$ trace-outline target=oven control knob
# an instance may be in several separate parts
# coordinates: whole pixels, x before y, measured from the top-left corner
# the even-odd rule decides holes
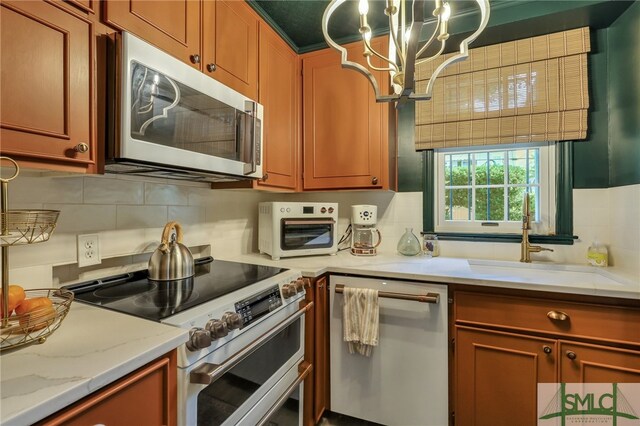
[[[244,323],[243,318],[238,313],[232,312],[227,312],[222,316],[221,321],[226,323],[229,330],[240,329]]]
[[[295,288],[298,293],[304,292],[305,288],[304,281],[301,279],[299,279],[295,281]]]
[[[284,284],[282,287],[282,293],[284,298],[287,299],[294,296],[297,292],[297,291],[293,282],[292,284]]]
[[[201,328],[192,328],[189,333],[189,339],[186,345],[187,349],[191,351],[195,351],[206,348],[210,346],[212,342],[209,332]]]
[[[229,332],[228,327],[226,322],[216,319],[212,319],[207,322],[205,326],[205,330],[209,332],[211,339],[214,340],[227,336]]]

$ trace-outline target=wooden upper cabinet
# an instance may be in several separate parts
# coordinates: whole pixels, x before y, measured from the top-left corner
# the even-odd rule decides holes
[[[299,95],[300,76],[297,56],[285,42],[265,23],[260,23],[260,38],[259,61],[260,67],[259,80],[260,84],[259,101],[264,107],[263,132],[263,169],[266,179],[258,181],[259,188],[264,186],[291,189],[296,189],[298,181],[297,165],[298,161]]]
[[[104,6],[104,18],[106,22],[121,29],[131,32],[161,49],[198,69],[201,69],[200,42],[200,29],[201,21],[200,12],[201,2],[196,0],[149,1],[145,0],[107,0]]]
[[[376,103],[374,92],[368,80],[358,72],[342,68],[340,64],[340,54],[331,48],[303,56],[303,125],[304,171],[303,186],[305,190],[352,188],[389,188],[388,139],[388,103]],[[363,43],[354,43],[347,46],[349,60],[362,61]],[[378,52],[387,52],[386,37],[373,39],[372,44]],[[373,72],[384,92],[388,86],[388,73]]]
[[[0,147],[2,154],[25,160],[30,164],[47,163],[49,169],[83,170],[94,161],[96,151],[93,124],[92,98],[93,82],[92,57],[93,47],[91,22],[66,11],[61,7],[46,2],[4,1],[0,4],[0,64],[1,68],[0,95]]]
[[[202,70],[217,80],[252,99],[258,99],[258,30],[259,20],[257,16],[246,2],[234,0],[203,1],[203,23]]]

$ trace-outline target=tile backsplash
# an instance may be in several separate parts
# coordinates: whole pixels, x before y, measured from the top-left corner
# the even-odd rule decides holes
[[[11,280],[32,287],[51,285],[53,266],[75,263],[77,234],[99,233],[102,257],[106,259],[150,252],[158,245],[163,225],[170,220],[177,220],[183,225],[185,242],[190,246],[211,245],[212,256],[231,256],[257,251],[257,202],[274,200],[339,202],[338,234],[342,234],[349,224],[350,206],[354,204],[374,204],[378,206],[379,228],[383,237],[380,251],[393,253],[398,240],[406,228],[412,228],[417,236],[422,228],[422,194],[418,192],[402,193],[375,191],[324,192],[296,194],[273,193],[250,190],[210,190],[209,185],[115,176],[43,176],[34,174],[21,176],[12,182],[9,189],[10,208],[61,210],[57,231],[47,243],[10,248]],[[629,276],[640,278],[640,184],[608,189],[574,190],[574,233],[581,238],[572,246],[553,246],[554,253],[533,255],[540,260],[585,264],[587,247],[595,237],[609,246],[611,264]],[[458,242],[442,241],[441,249],[442,256],[515,260],[519,258],[519,244]]]

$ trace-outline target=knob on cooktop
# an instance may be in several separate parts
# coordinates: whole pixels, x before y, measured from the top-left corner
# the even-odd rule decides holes
[[[291,284],[284,284],[282,287],[282,294],[285,299],[287,299],[294,296],[297,292],[297,291],[293,281]]]
[[[186,345],[187,349],[191,351],[195,351],[206,348],[210,346],[212,342],[209,332],[201,328],[192,328],[189,333],[189,339]]]
[[[215,340],[227,336],[229,332],[228,326],[226,322],[221,320],[216,319],[212,319],[207,322],[205,326],[205,330],[207,330],[212,340]]]
[[[225,322],[229,330],[240,329],[244,323],[242,317],[238,313],[232,312],[227,312],[222,316],[221,321]]]
[[[305,288],[304,281],[300,278],[295,281],[295,287],[297,292],[299,293],[304,292]]]

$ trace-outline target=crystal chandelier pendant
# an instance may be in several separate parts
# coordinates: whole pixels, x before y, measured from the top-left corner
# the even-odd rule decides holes
[[[328,28],[332,16],[346,0],[331,0],[324,13],[322,21],[322,30],[327,44],[341,54],[341,64],[343,68],[351,69],[359,72],[368,78],[374,90],[377,102],[396,102],[403,103],[409,100],[427,100],[431,98],[434,83],[439,74],[449,65],[467,59],[469,52],[468,45],[476,39],[487,26],[490,13],[489,0],[476,0],[480,13],[480,24],[478,29],[460,43],[459,53],[448,58],[439,65],[430,77],[424,93],[415,93],[415,71],[418,64],[436,59],[444,52],[446,43],[449,38],[449,22],[452,11],[449,3],[441,0],[434,0],[432,13],[435,24],[435,29],[427,40],[420,40],[425,20],[425,8],[426,0],[386,0],[384,11],[389,20],[389,55],[385,56],[371,48],[372,28],[368,24],[369,0],[359,0],[358,9],[360,24],[359,30],[364,44],[363,55],[367,61],[368,67],[348,60],[346,49],[335,42],[329,35]],[[370,70],[389,72],[391,93],[381,93],[380,85]],[[374,57],[380,58],[386,66],[375,67],[370,60]],[[432,45],[436,53],[428,55],[428,50]]]

